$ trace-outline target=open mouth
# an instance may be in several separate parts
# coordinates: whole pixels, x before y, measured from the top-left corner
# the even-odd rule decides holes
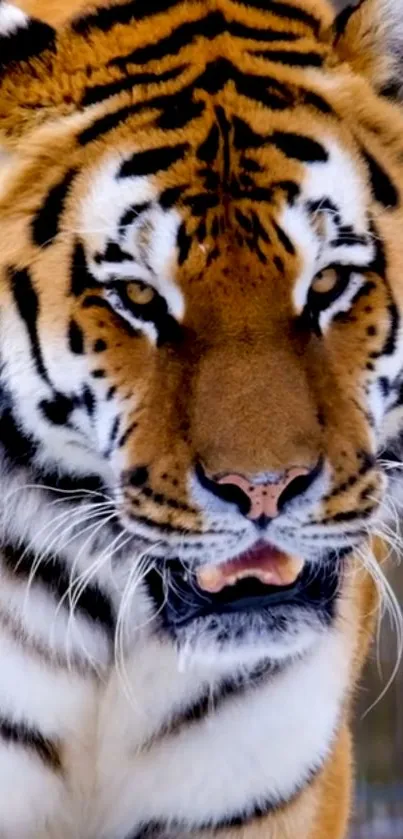
[[[301,558],[288,555],[269,544],[264,542],[258,542],[252,548],[236,557],[222,564],[205,566],[198,570],[196,576],[199,587],[204,591],[211,593],[218,593],[228,586],[232,586],[245,579],[253,578],[266,585],[282,587],[294,584],[303,568],[304,562]]]
[[[185,569],[179,560],[168,560],[164,563],[165,574],[153,569],[148,576],[148,586],[163,621],[168,629],[175,630],[182,628],[197,618],[264,611],[274,613],[287,607],[328,612],[336,598],[339,585],[339,575],[336,571],[335,557],[330,554],[314,566],[299,558],[284,554],[273,546],[259,541],[251,549],[228,561],[216,566],[202,566],[193,572]]]

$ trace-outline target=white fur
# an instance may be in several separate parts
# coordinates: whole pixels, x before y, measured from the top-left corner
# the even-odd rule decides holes
[[[29,23],[29,19],[23,11],[7,2],[0,2],[0,38],[9,36],[15,33],[18,29],[22,29],[27,27]]]
[[[25,585],[7,572],[0,581],[0,715],[32,725],[46,736],[61,739],[66,786],[31,752],[0,741],[0,812],[7,829],[4,839],[70,839],[74,835],[81,839],[124,839],[145,819],[182,818],[190,822],[219,818],[277,797],[288,797],[327,755],[348,681],[351,653],[342,627],[327,631],[299,626],[287,644],[238,644],[222,654],[206,642],[180,656],[170,639],[155,635],[150,604],[139,582],[127,612],[127,628],[123,636],[123,650],[114,667],[105,637],[79,614],[70,622],[65,611],[34,582],[27,597]],[[240,672],[276,650],[278,659],[295,656],[288,669],[242,695],[232,697],[206,719],[154,744],[142,753],[141,748],[174,716],[210,689],[214,708],[214,691],[221,680]],[[24,475],[7,478],[3,470],[0,496],[6,541],[20,535],[38,554],[49,545],[49,530],[56,509],[39,489],[24,487]],[[116,562],[100,566],[94,578],[107,589],[117,609],[139,553],[134,544]],[[97,557],[92,544],[78,534],[69,546],[61,532],[58,543],[71,568],[78,561],[77,571],[88,569]],[[18,644],[3,617],[9,613],[25,630]],[[30,647],[36,643],[49,648],[49,657],[60,655],[52,666]]]
[[[327,635],[304,661],[297,662],[286,672],[263,687],[251,691],[247,697],[231,700],[199,725],[185,729],[176,736],[162,742],[143,755],[136,753],[144,718],[150,714],[157,695],[166,696],[172,691],[172,677],[180,691],[181,679],[174,666],[170,673],[162,670],[160,686],[155,685],[154,676],[156,669],[152,657],[147,661],[134,657],[131,666],[137,688],[131,713],[132,727],[130,732],[127,720],[128,707],[119,695],[118,685],[109,693],[104,720],[115,718],[115,725],[105,738],[103,769],[100,774],[100,809],[95,819],[99,837],[124,836],[133,828],[133,815],[138,821],[152,819],[155,814],[167,819],[178,817],[190,822],[204,821],[207,813],[216,820],[257,802],[262,803],[270,797],[288,797],[304,779],[308,771],[323,760],[328,750],[335,727],[348,677],[349,657],[344,641],[337,631]],[[107,760],[108,751],[120,744],[119,773]]]
[[[61,828],[65,817],[60,815],[66,808],[66,796],[61,779],[44,766],[39,765],[35,755],[24,752],[17,746],[11,744],[0,748],[0,828],[2,839],[51,839],[70,839],[74,834],[66,834]],[[57,820],[59,827],[58,834],[48,832],[50,820]]]
[[[332,139],[327,137],[321,140],[329,155],[328,161],[310,164],[305,167],[305,175],[302,186],[301,196],[292,206],[286,205],[279,222],[296,247],[302,262],[302,268],[293,288],[293,300],[295,309],[298,314],[303,310],[311,284],[316,274],[333,263],[363,266],[370,264],[374,251],[368,230],[366,211],[368,201],[367,186],[363,178],[357,172],[356,162]],[[367,243],[350,246],[332,246],[331,242],[337,232],[332,220],[332,215],[323,210],[326,234],[323,240],[313,228],[312,223],[304,204],[310,201],[320,201],[329,197],[337,210],[344,225],[350,225],[358,235],[366,235],[368,239]],[[347,301],[354,295],[346,290],[343,300],[339,298],[322,318],[322,322],[325,327],[330,323],[332,315],[339,311],[345,311],[349,307]]]
[[[296,248],[301,259],[302,268],[293,290],[293,301],[297,315],[301,313],[305,305],[309,289],[318,270],[320,249],[320,240],[313,229],[308,215],[298,202],[293,206],[286,205],[280,218],[280,224]]]
[[[143,177],[119,178],[115,177],[125,157],[114,155],[103,162],[91,176],[91,183],[82,204],[78,224],[86,235],[87,252],[92,273],[100,283],[107,283],[114,279],[131,280],[141,280],[151,285],[166,299],[170,313],[181,322],[185,307],[183,295],[174,278],[177,255],[176,239],[181,219],[177,210],[164,210],[156,203],[157,191],[152,179]],[[130,254],[130,259],[115,263],[103,262],[99,264],[94,261],[94,256],[105,251],[109,241],[118,243],[126,253]],[[127,209],[144,203],[150,203],[150,207],[142,212],[125,228],[120,227],[120,220]],[[136,321],[136,327],[141,328],[154,342],[155,334],[141,321]]]

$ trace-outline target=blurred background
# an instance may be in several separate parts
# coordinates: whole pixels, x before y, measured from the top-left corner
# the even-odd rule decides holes
[[[357,696],[355,731],[357,788],[356,801],[350,839],[403,839],[403,663],[399,668],[393,681],[383,697],[380,696],[395,668],[397,651],[396,636],[385,615],[382,625],[379,640],[375,642],[364,680]],[[403,608],[403,565],[390,568],[389,578]]]
[[[364,679],[357,696],[355,727],[357,788],[355,806],[349,839],[403,839],[403,662],[399,667],[392,683],[385,694],[381,696],[396,666],[397,647],[396,636],[385,615],[378,640],[374,645],[371,657],[367,666]],[[403,610],[403,556],[399,567],[397,559],[388,576]],[[351,0],[333,0],[338,11],[348,5],[357,5]]]

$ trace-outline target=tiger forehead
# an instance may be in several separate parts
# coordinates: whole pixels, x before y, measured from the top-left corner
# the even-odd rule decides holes
[[[287,65],[287,50],[296,60],[296,73],[300,74],[300,67],[321,67],[329,52],[329,47],[322,35],[331,24],[332,15],[327,3],[316,0],[305,0],[303,9],[283,3],[272,4],[272,8],[247,6],[230,0],[203,0],[203,2],[148,3],[142,0],[135,4],[117,3],[118,9],[97,9],[94,13],[76,19],[73,24],[48,33],[50,48],[46,64],[36,66],[36,74],[26,78],[30,101],[37,97],[43,102],[44,89],[52,101],[56,95],[59,102],[83,106],[101,103],[111,96],[133,90],[136,85],[154,84],[158,90],[155,72],[140,75],[139,68],[154,61],[166,61],[160,79],[174,95],[178,92],[178,80],[185,70],[189,70],[185,90],[180,83],[181,100],[187,105],[195,85],[213,94],[233,75],[233,58],[237,63],[242,59],[243,68],[234,80],[239,93],[247,93],[248,72],[256,73],[255,64],[264,70],[256,75],[257,93],[266,99],[266,106],[279,107],[289,105],[292,88],[278,82],[266,88],[264,69],[265,58]],[[62,71],[65,83],[56,92],[50,82]],[[202,75],[191,73],[194,48],[198,55],[193,70],[198,71],[205,65]],[[263,43],[264,50],[255,50],[255,41]],[[71,2],[65,16],[72,14]],[[302,92],[294,88],[296,99]],[[127,80],[128,66],[131,78]]]
[[[369,190],[364,173],[348,150],[342,148],[335,138],[321,134],[321,139],[294,137],[295,146],[291,146],[290,134],[277,132],[268,142],[238,116],[230,118],[221,109],[207,130],[194,150],[182,143],[148,149],[124,150],[107,158],[92,171],[81,205],[80,228],[85,236],[87,253],[91,270],[99,281],[107,282],[117,278],[143,280],[171,299],[171,314],[182,317],[185,303],[176,283],[178,276],[199,277],[214,276],[208,269],[219,261],[220,265],[252,262],[258,274],[294,279],[302,267],[306,280],[301,280],[303,288],[326,263],[337,260],[365,265],[370,261],[372,245],[368,227]]]

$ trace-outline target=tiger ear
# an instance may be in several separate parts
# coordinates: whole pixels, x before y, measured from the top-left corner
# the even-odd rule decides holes
[[[0,0],[0,149],[3,154],[14,147],[15,142],[34,125],[40,123],[46,110],[43,92],[41,98],[38,94],[36,103],[31,92],[35,84],[36,61],[54,50],[56,31],[47,24],[29,16],[12,2]],[[37,88],[40,81],[36,81]]]
[[[91,48],[86,46],[84,38],[81,46],[74,43],[74,29],[71,25],[75,19],[95,12],[100,7],[113,4],[116,0],[0,0],[0,150],[3,154],[23,149],[20,141],[32,131],[44,126],[55,127],[59,118],[79,114],[83,89],[86,83],[86,74],[80,70],[80,60],[84,61],[83,54],[87,51],[89,64],[92,59]]]
[[[12,0],[13,4],[29,17],[32,17],[56,29],[60,28],[65,24],[76,17],[95,11],[96,7],[101,7],[110,4],[110,0],[75,0]]]
[[[337,17],[334,24],[335,48],[341,59],[349,63],[355,72],[367,77],[378,92],[403,100],[403,0],[361,0],[357,6],[346,7]]]

